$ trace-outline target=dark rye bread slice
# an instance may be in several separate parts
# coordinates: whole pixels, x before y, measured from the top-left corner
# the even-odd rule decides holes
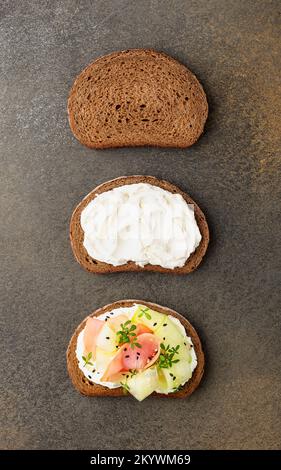
[[[191,379],[186,383],[180,391],[166,395],[154,392],[151,396],[159,397],[180,398],[184,398],[188,396],[198,387],[204,372],[204,367],[205,361],[201,343],[196,331],[184,316],[171,309],[153,303],[140,300],[133,300],[121,300],[105,306],[95,311],[90,315],[91,317],[98,316],[104,313],[120,307],[130,307],[136,304],[144,305],[156,311],[167,315],[171,315],[180,320],[188,335],[192,340],[197,358],[197,366],[193,372]],[[124,396],[123,388],[119,387],[114,389],[110,389],[101,385],[91,382],[78,367],[78,361],[76,355],[76,347],[78,335],[84,329],[88,316],[76,329],[70,341],[67,351],[67,369],[74,386],[81,394],[89,396]]]
[[[76,138],[83,144],[91,148],[103,148],[133,146],[188,147],[195,143],[203,131],[208,113],[208,106],[206,96],[202,87],[195,76],[185,66],[169,56],[151,49],[133,49],[113,53],[99,58],[84,69],[74,82],[68,100],[68,111],[70,127]]]
[[[166,181],[158,179],[152,176],[125,176],[116,178],[100,185],[92,191],[78,204],[73,213],[70,224],[70,240],[74,255],[77,261],[87,270],[93,273],[104,274],[114,272],[135,271],[133,272],[152,271],[164,273],[186,274],[191,272],[196,269],[201,262],[206,252],[209,241],[209,229],[204,214],[195,202],[191,198],[191,197],[182,191],[176,186]],[[110,190],[114,188],[135,183],[147,183],[159,187],[172,193],[177,193],[181,195],[187,203],[194,205],[195,218],[202,236],[201,242],[195,251],[186,261],[185,266],[172,269],[168,269],[158,265],[147,264],[143,267],[138,266],[137,264],[131,261],[126,264],[119,266],[115,266],[92,258],[87,252],[83,245],[84,233],[80,223],[81,212],[97,195]]]

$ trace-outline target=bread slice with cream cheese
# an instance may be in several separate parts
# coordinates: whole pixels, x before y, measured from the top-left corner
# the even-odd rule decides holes
[[[77,206],[72,215],[70,225],[70,239],[73,252],[76,259],[81,265],[84,268],[90,272],[95,273],[102,274],[114,272],[123,272],[134,271],[138,272],[147,271],[152,271],[165,273],[186,274],[195,270],[201,262],[206,252],[209,241],[209,231],[207,222],[203,213],[197,204],[193,201],[191,197],[174,185],[166,181],[158,179],[152,176],[125,176],[103,183],[90,192]],[[201,239],[199,244],[186,260],[182,266],[176,266],[171,269],[155,263],[147,263],[142,266],[129,259],[124,263],[117,266],[96,258],[88,253],[84,245],[84,239],[85,235],[81,223],[81,215],[85,208],[101,194],[126,185],[136,185],[142,183],[154,186],[174,195],[180,195],[186,203],[194,208],[194,216],[201,235]],[[111,237],[110,226],[106,236]],[[178,243],[176,239],[174,243]]]

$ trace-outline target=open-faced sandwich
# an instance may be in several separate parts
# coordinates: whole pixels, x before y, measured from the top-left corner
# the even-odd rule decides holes
[[[193,327],[183,316],[172,310],[150,302],[134,300],[122,300],[106,306],[95,311],[79,325],[71,339],[67,352],[67,363],[69,374],[74,385],[82,394],[90,396],[122,396],[129,393],[140,401],[151,395],[173,397],[185,397],[191,394],[197,387],[202,377],[204,369],[204,356],[199,338]]]
[[[104,273],[126,271],[152,271],[168,273],[185,274],[189,273],[198,267],[204,257],[209,241],[209,230],[204,214],[190,196],[171,183],[151,176],[136,175],[120,177],[102,184],[89,193],[79,204],[73,212],[70,225],[70,238],[73,251],[76,259],[87,270],[94,273]]]

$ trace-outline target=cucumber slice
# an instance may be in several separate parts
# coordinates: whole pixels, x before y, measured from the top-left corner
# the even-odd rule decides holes
[[[98,347],[96,349],[96,358],[95,362],[96,370],[102,373],[106,370],[111,361],[113,360],[114,356],[116,353],[111,352],[107,352],[102,349]]]
[[[117,348],[116,347],[118,343],[117,342],[117,337],[116,332],[115,332],[105,323],[100,332],[97,338],[97,339],[96,343],[97,347],[107,352],[116,352]]]
[[[171,347],[175,347],[175,346],[184,342],[184,337],[181,331],[177,326],[177,325],[170,320],[168,316],[166,316],[165,320],[159,328],[155,331],[155,335],[160,338],[161,343],[165,344],[165,346],[170,345]]]
[[[152,330],[150,331],[156,332],[161,326],[164,322],[165,318],[167,318],[167,316],[158,312],[155,311],[143,305],[139,305],[141,306],[138,306],[133,316],[131,321],[136,324],[141,323],[145,325],[149,328]]]
[[[138,401],[142,401],[148,396],[157,388],[158,384],[158,375],[156,367],[152,367],[143,371],[128,379],[127,380],[128,390]]]
[[[167,394],[169,389],[165,374],[163,373],[163,369],[157,367],[158,380],[157,389],[158,392],[161,393]]]
[[[161,371],[165,380],[164,393],[168,393],[172,390],[175,389],[190,379],[192,375],[190,364],[187,362],[178,362],[180,363],[174,364],[172,368],[165,369],[161,369]]]
[[[166,368],[161,368],[157,365],[158,378],[158,382],[157,391],[165,394],[170,393],[182,384],[186,382],[190,379],[192,375],[191,364],[191,352],[188,345],[186,347],[184,343],[180,343],[179,353],[175,357],[175,359],[179,359],[179,362],[173,363],[172,367]]]

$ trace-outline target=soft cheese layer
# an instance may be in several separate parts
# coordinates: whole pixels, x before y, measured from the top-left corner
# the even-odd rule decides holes
[[[156,186],[145,183],[138,183],[129,185],[124,185],[98,195],[85,207],[81,214],[81,226],[84,232],[84,246],[89,255],[95,259],[116,266],[125,264],[129,261],[133,261],[138,265],[142,267],[147,264],[158,265],[170,269],[184,266],[185,262],[198,246],[202,238],[195,218],[193,206],[187,204],[183,197],[179,194],[174,194]]]

